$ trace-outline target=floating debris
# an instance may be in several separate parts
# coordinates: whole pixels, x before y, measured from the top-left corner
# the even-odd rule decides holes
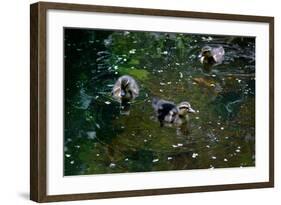
[[[215,160],[216,158],[217,160],[216,156],[212,156],[211,158]]]
[[[163,82],[162,82],[158,83],[163,86],[167,84]]]
[[[86,133],[88,135],[88,139],[95,139],[96,137],[96,132],[94,131],[90,131]]]
[[[222,130],[224,130],[224,127],[219,128]]]
[[[240,149],[238,149],[234,150],[238,153],[240,152]]]
[[[195,117],[196,120],[197,118],[197,120],[201,118],[197,117],[199,116]]]
[[[135,54],[136,50],[137,49],[132,49],[128,52],[131,54]]]
[[[110,163],[109,167],[112,168],[113,168],[117,165],[114,163]]]
[[[227,162],[229,160],[225,158],[224,157],[224,162]]]
[[[71,155],[72,154],[65,154],[65,155],[68,159]]]
[[[74,164],[74,160],[73,160],[69,162],[71,163],[69,164]]]
[[[179,72],[180,78],[183,78],[183,76],[182,72]]]
[[[153,159],[152,162],[154,163],[159,161],[159,159]]]
[[[97,153],[96,156],[99,157],[101,155]]]
[[[112,103],[109,101],[105,101],[106,102],[104,103],[108,105]]]
[[[199,154],[197,153],[193,153],[192,156],[192,158],[196,158]]]
[[[210,145],[206,145],[206,148],[210,148]]]
[[[176,145],[172,145],[173,148],[177,148],[179,146]]]
[[[171,157],[166,158],[169,160],[170,160],[174,159]]]
[[[130,159],[126,158],[125,159],[124,161],[128,161]]]
[[[163,90],[161,89],[159,89],[159,92],[163,92]]]
[[[95,124],[98,129],[100,129],[100,125],[97,123]]]
[[[182,147],[184,145],[180,143],[177,144],[178,147]]]

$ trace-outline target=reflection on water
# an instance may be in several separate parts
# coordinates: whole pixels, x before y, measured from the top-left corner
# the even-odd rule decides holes
[[[64,153],[64,175],[70,175],[116,173],[194,169],[255,166],[255,38],[220,36],[143,32],[128,32],[76,29],[65,29],[65,40],[64,47],[65,68]],[[160,127],[159,123],[155,117],[151,102],[154,96],[176,103],[189,101],[196,113],[190,114],[188,123],[182,127],[166,126]],[[130,104],[130,115],[120,115],[120,104],[110,95],[115,82],[121,75],[129,75],[135,78],[140,88],[139,96]],[[204,70],[198,56],[201,50],[206,45],[213,47],[223,46],[225,53],[223,63],[211,67],[209,71]]]

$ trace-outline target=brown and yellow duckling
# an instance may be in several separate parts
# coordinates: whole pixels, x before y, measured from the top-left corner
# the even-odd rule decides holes
[[[224,59],[225,52],[223,47],[221,46],[213,48],[209,46],[204,46],[201,50],[200,56],[199,54],[200,61],[203,65],[204,70],[210,71],[210,68],[214,65],[221,64]]]
[[[112,90],[112,95],[119,103],[120,101],[121,109],[121,114],[129,115],[130,104],[139,94],[139,88],[137,83],[135,79],[132,77],[128,75],[125,75],[118,78]]]

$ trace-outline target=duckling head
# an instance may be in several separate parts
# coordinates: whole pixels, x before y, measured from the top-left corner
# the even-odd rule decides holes
[[[195,111],[191,106],[189,102],[183,101],[185,102],[181,102],[177,107],[179,116],[185,116],[189,114],[187,113],[195,113]]]
[[[213,49],[209,46],[204,46],[201,50],[200,58],[201,57],[202,58],[203,57],[207,57],[208,58],[212,56],[211,52],[212,50]]]
[[[130,85],[129,87],[130,83],[130,79],[126,76],[122,78],[121,81],[121,89],[120,94],[121,98],[124,98],[128,96],[132,96],[132,91],[130,89]]]

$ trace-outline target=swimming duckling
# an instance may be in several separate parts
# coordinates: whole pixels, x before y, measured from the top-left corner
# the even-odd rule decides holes
[[[177,118],[178,114],[178,110],[176,105],[172,102],[156,98],[153,98],[152,101],[152,105],[155,111],[157,117],[160,123],[160,126],[163,127],[164,123],[173,123]]]
[[[200,57],[200,61],[203,65],[203,67],[204,69],[209,71],[212,66],[217,64],[221,64],[224,58],[224,56],[225,52],[223,47],[222,46],[214,48],[212,48],[209,46],[204,46],[201,50],[201,52],[199,56]]]
[[[177,125],[181,125],[186,123],[188,122],[189,118],[188,114],[191,113],[195,113],[195,111],[191,106],[189,102],[185,101],[181,102],[177,107],[178,111],[178,116],[175,121],[174,123]]]
[[[121,105],[121,114],[129,115],[130,104],[139,94],[139,88],[137,83],[133,77],[126,75],[123,76],[119,77],[114,86],[112,91],[112,95],[115,99],[119,101]]]

